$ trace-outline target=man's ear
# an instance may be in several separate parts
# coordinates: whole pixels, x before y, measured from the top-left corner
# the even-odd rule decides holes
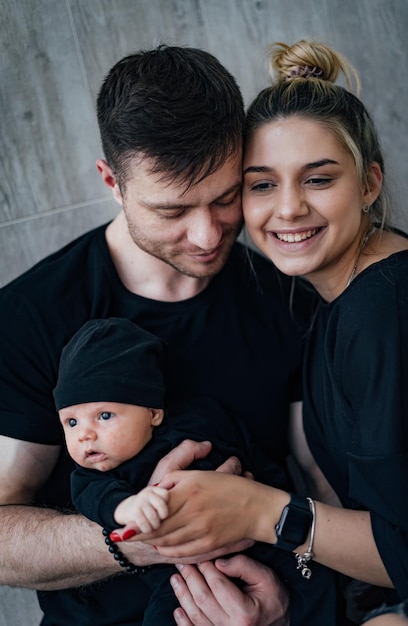
[[[380,166],[377,162],[373,162],[368,168],[367,177],[368,184],[363,197],[364,204],[371,206],[375,201],[378,197],[381,191],[382,186],[383,178],[382,172]]]
[[[99,172],[104,183],[112,192],[114,198],[119,205],[123,207],[123,198],[118,185],[116,178],[107,162],[101,158],[96,161],[96,166]]]
[[[164,410],[162,409],[150,409],[151,413],[151,422],[152,426],[157,426],[161,424],[164,416]]]

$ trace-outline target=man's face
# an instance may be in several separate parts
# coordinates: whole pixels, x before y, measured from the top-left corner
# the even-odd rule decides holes
[[[182,274],[196,278],[210,277],[218,273],[226,262],[233,244],[242,228],[241,189],[242,167],[241,154],[237,154],[232,157],[218,170],[187,190],[185,184],[160,180],[158,174],[152,174],[149,168],[151,164],[148,159],[135,160],[130,166],[130,173],[123,194],[114,195],[122,205],[126,216],[129,232],[135,244],[144,251],[168,264]]]

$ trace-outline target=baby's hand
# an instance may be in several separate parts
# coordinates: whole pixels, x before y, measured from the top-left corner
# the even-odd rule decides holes
[[[131,528],[136,531],[133,536],[140,532],[146,533],[158,528],[162,520],[168,516],[168,508],[167,504],[169,496],[167,489],[155,486],[148,486],[138,493],[123,500],[117,507],[114,514],[115,521],[119,524],[127,526],[126,528],[118,529],[115,533],[115,541],[130,539],[132,535]]]

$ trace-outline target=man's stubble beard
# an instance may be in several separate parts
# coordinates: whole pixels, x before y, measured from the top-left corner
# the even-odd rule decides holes
[[[214,262],[200,264],[201,266],[199,272],[198,263],[191,262],[191,266],[178,257],[183,257],[186,253],[167,254],[163,249],[163,244],[158,243],[154,243],[139,234],[137,229],[126,216],[127,225],[129,234],[134,244],[143,251],[167,264],[180,273],[191,278],[211,278],[220,272],[227,262],[233,245],[241,231],[243,224],[243,219],[242,223],[228,229],[223,234],[223,249],[219,256]]]

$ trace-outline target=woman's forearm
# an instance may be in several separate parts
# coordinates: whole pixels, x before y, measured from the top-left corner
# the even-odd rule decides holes
[[[349,510],[339,507],[315,502],[316,518],[313,552],[315,560],[345,575],[376,585],[387,587],[393,586],[381,559],[373,536],[369,512],[363,511]],[[275,527],[283,507],[277,502],[282,502],[281,492],[265,486],[263,494],[260,490],[257,498],[258,502],[251,516],[255,521],[254,539],[273,543],[277,541]],[[308,549],[308,541],[303,546],[299,546],[295,551],[302,555]],[[259,507],[259,498],[263,498],[263,506]]]
[[[316,528],[313,552],[316,560],[325,565],[348,576],[376,585],[386,587],[394,587],[383,563],[374,540],[369,512],[344,509],[316,502]],[[308,546],[302,546],[299,551],[305,550]]]
[[[202,551],[209,551],[239,540],[244,537],[273,544],[277,541],[275,529],[284,507],[290,502],[290,493],[241,477],[208,472],[191,471],[170,473],[161,485],[170,488],[170,514],[157,531],[138,538],[155,544],[163,555],[176,554],[180,557],[187,557]],[[315,560],[337,571],[372,584],[393,587],[380,557],[373,536],[369,513],[316,502],[316,521],[313,551]],[[309,547],[305,544],[297,547],[295,551],[302,554]]]

